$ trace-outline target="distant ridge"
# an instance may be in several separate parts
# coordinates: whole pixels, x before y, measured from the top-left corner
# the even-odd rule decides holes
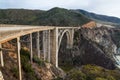
[[[90,20],[91,22],[91,20],[85,17],[85,16],[78,13],[74,12],[73,11],[61,8],[56,7],[54,8],[53,8],[47,11],[39,10],[34,10],[18,9],[0,9],[0,24],[17,24],[32,25],[39,25],[48,26],[46,25],[53,26],[79,26],[89,22]]]
[[[30,25],[39,25],[48,26],[46,25],[51,26],[80,26],[85,24],[91,21],[94,21],[104,24],[104,23],[114,25],[120,25],[120,18],[108,16],[96,14],[94,13],[88,12],[84,10],[79,9],[75,10],[70,10],[62,8],[54,7],[56,8],[53,8],[47,11],[41,10],[35,10],[19,9],[0,9],[0,24],[13,24]]]
[[[110,16],[102,15],[97,14],[86,11],[84,10],[79,9],[75,10],[72,11],[82,14],[87,17],[93,20],[100,22],[106,22],[111,23],[120,24],[120,18]]]

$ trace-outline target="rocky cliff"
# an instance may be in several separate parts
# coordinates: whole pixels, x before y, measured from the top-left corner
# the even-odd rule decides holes
[[[115,68],[115,64],[116,64],[114,60],[114,57],[113,57],[116,52],[116,48],[117,48],[113,40],[112,39],[110,31],[114,31],[112,29],[104,28],[95,28],[93,29],[81,29],[80,31],[81,35],[80,33],[81,40],[79,46],[80,52],[80,56],[81,64],[94,64],[105,67],[106,68],[113,69]]]

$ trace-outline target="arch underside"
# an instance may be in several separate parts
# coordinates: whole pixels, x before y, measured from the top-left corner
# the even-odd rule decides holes
[[[63,31],[62,35],[59,37],[58,42],[59,40],[58,45],[58,50],[59,50],[63,36],[66,34],[67,38],[67,48],[71,48],[73,43],[73,36],[70,30],[66,30],[64,31]]]

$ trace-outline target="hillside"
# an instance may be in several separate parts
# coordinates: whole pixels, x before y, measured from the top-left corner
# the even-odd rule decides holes
[[[82,14],[87,17],[93,20],[95,20],[99,22],[107,22],[113,24],[113,23],[118,24],[120,24],[120,18],[110,16],[102,15],[97,14],[86,11],[84,10],[78,9],[76,10],[72,10],[75,12]]]
[[[77,26],[82,25],[90,21],[91,20],[78,13],[76,13],[72,11],[66,9],[58,8],[54,8],[47,11],[35,10],[16,9],[1,9],[0,12],[0,24],[17,24],[32,25],[42,25],[57,26]]]

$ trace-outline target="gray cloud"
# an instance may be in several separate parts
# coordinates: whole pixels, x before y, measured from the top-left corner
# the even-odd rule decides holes
[[[120,17],[120,10],[119,6],[120,8],[119,2],[120,4],[120,0],[67,0],[69,1],[63,0],[0,0],[0,8],[6,9],[7,8],[18,8],[33,9],[38,9],[47,10],[54,7],[60,7],[70,9],[83,9],[94,12],[99,14],[103,14],[108,15]]]

